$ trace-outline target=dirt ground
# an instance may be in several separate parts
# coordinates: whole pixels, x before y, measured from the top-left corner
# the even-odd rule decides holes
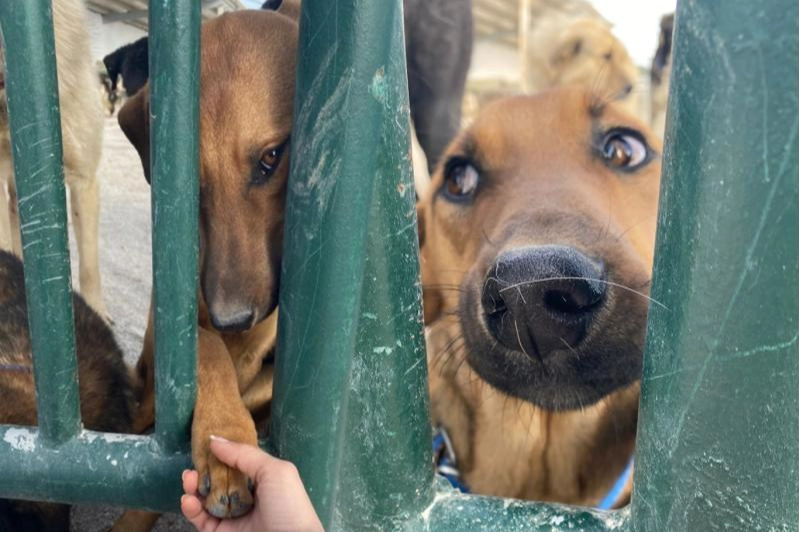
[[[113,329],[128,364],[134,365],[141,349],[147,318],[152,281],[151,246],[150,189],[144,178],[139,157],[120,129],[115,118],[107,118],[105,125],[105,135],[102,160],[98,176],[101,184],[100,256],[104,298],[114,321]],[[74,506],[72,514],[72,528],[76,531],[107,531],[123,510],[105,506]],[[179,515],[163,515],[156,524],[155,531],[185,531],[195,529]],[[71,234],[71,249],[73,280],[77,280],[76,248]]]

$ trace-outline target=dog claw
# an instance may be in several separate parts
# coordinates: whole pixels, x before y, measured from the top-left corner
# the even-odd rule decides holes
[[[208,495],[210,491],[210,475],[207,473],[202,476],[200,484],[198,488],[200,495],[204,497]]]
[[[230,517],[235,518],[241,516],[249,512],[253,505],[251,502],[241,501],[238,491],[230,495]]]
[[[247,480],[247,487],[248,489],[251,493],[254,492],[254,483],[253,479],[248,477]]]
[[[225,494],[220,495],[217,501],[211,505],[207,507],[208,512],[212,515],[218,518],[234,518],[242,516],[251,510],[253,504],[241,499],[238,491],[229,495]]]

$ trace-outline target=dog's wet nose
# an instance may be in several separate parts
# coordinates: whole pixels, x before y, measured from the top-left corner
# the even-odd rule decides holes
[[[541,246],[516,249],[501,254],[486,275],[482,297],[482,304],[489,330],[499,343],[512,350],[521,351],[530,357],[541,360],[558,350],[575,350],[586,335],[591,320],[604,303],[606,284],[604,267],[573,248],[565,246]]]
[[[220,331],[244,331],[252,327],[255,314],[252,309],[244,309],[232,311],[219,310],[209,309],[210,318],[214,328]]]

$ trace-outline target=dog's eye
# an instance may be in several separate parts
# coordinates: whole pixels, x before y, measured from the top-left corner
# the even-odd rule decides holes
[[[271,175],[276,169],[280,160],[281,151],[277,148],[271,148],[264,151],[259,162],[261,173]]]
[[[472,197],[476,191],[479,180],[479,175],[476,169],[470,163],[463,161],[457,161],[447,166],[446,171],[444,189],[445,195],[450,199],[456,201],[463,201]]]
[[[613,168],[627,170],[632,170],[647,162],[649,154],[649,150],[645,142],[640,136],[629,131],[615,131],[606,135],[604,141],[601,151],[606,163]]]
[[[252,180],[252,185],[261,185],[267,182],[277,170],[280,164],[286,143],[265,149],[262,153],[258,162],[255,174]]]

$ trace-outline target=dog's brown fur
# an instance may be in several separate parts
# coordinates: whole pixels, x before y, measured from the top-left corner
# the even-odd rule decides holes
[[[133,391],[130,373],[123,360],[123,356],[108,325],[76,294],[73,299],[75,322],[76,351],[78,360],[79,388],[82,421],[88,430],[130,433],[133,408]],[[0,250],[0,399],[0,423],[33,426],[37,423],[36,395],[32,369],[31,347],[27,321],[27,311],[22,262],[11,254]],[[69,527],[69,505],[0,500],[0,531],[36,530],[51,531],[66,531]]]
[[[262,408],[271,397],[271,360],[266,361],[275,338],[274,312],[276,308],[292,112],[297,28],[296,22],[283,15],[265,10],[228,13],[202,26],[200,120],[200,303],[198,343],[198,390],[192,429],[192,457],[201,479],[210,476],[206,508],[216,516],[236,516],[248,511],[253,501],[244,475],[221,464],[209,451],[209,438],[212,434],[255,445],[256,431],[249,409]],[[121,127],[139,152],[149,180],[149,86],[127,101],[118,116]],[[152,312],[137,370],[142,382],[141,407],[135,422],[135,431],[143,431],[154,422],[153,327]],[[274,172],[265,180],[260,168],[260,159],[272,149],[280,150]]]
[[[617,104],[599,101],[580,88],[567,88],[531,97],[515,97],[490,104],[450,146],[427,194],[419,201],[421,260],[428,342],[433,418],[450,432],[465,482],[479,494],[595,505],[630,459],[634,443],[648,288],[653,255],[659,180],[659,141],[642,123],[623,112]],[[520,329],[531,341],[523,342],[515,316],[506,310],[499,316],[515,320],[518,346],[507,349],[492,331],[485,296],[491,284],[506,284],[499,292],[510,306],[548,306],[547,300],[521,302],[538,283],[558,284],[552,290],[572,291],[574,277],[530,279],[529,283],[507,284],[492,270],[509,251],[538,250],[552,246],[570,247],[604,268],[603,297],[579,341],[550,343],[546,352],[535,322]],[[615,168],[601,153],[611,131],[637,136],[649,146],[646,162],[632,171]],[[459,174],[463,180],[465,165],[471,165],[480,178],[473,197],[452,196]]]

